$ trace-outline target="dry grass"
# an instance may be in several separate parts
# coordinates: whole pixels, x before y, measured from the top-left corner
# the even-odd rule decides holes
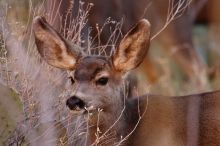
[[[86,130],[84,125],[88,123],[82,123],[66,111],[65,102],[66,96],[69,94],[65,91],[63,80],[68,77],[68,73],[55,69],[51,68],[40,59],[35,47],[33,39],[32,26],[32,19],[37,15],[45,14],[44,17],[53,25],[55,17],[51,14],[45,13],[43,7],[45,0],[33,7],[33,1],[29,0],[29,13],[25,16],[28,18],[26,23],[23,23],[18,20],[13,13],[13,7],[7,3],[2,3],[2,8],[0,20],[1,24],[1,57],[0,72],[1,78],[7,86],[11,87],[15,91],[16,91],[23,106],[23,115],[24,117],[22,121],[18,121],[17,127],[13,134],[6,143],[6,145],[13,144],[29,144],[33,145],[37,143],[38,145],[42,143],[44,145],[66,145],[70,143],[78,143],[80,135],[83,137],[83,131]],[[104,46],[100,46],[94,42],[94,37],[93,39],[88,35],[85,41],[82,36],[82,32],[84,31],[87,20],[88,13],[92,6],[92,4],[87,5],[85,9],[83,9],[84,4],[81,1],[77,17],[73,19],[71,15],[72,7],[69,8],[66,17],[60,16],[52,6],[51,8],[57,17],[64,19],[65,23],[59,30],[66,39],[86,49],[80,51],[90,54],[96,53],[103,54],[107,46],[113,46],[117,37],[113,29],[113,33],[109,39],[109,43]],[[110,23],[116,23],[108,19],[102,28],[97,28],[100,32],[96,37],[98,38],[101,33],[103,27],[104,27]],[[121,25],[117,24],[117,29],[120,29]],[[66,23],[71,17],[71,22]],[[22,29],[17,30],[20,25]],[[98,52],[93,50],[97,50],[99,46]]]

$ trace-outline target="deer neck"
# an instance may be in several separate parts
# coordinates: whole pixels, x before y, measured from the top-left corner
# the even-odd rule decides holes
[[[89,128],[90,145],[95,142],[99,144],[100,145],[104,144],[107,145],[118,145],[120,142],[120,145],[125,145],[124,139],[132,130],[135,124],[135,122],[137,118],[132,114],[135,114],[131,112],[136,111],[131,109],[134,109],[133,104],[131,103],[126,99],[127,100],[122,100],[117,102],[117,104],[111,105],[107,110],[107,111],[104,110],[100,112],[100,113],[96,115],[91,115],[95,117],[90,118],[89,124],[92,128]]]

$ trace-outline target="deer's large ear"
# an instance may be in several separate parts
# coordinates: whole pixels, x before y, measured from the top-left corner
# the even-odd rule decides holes
[[[146,56],[149,46],[150,42],[150,23],[145,19],[143,19],[127,33],[120,43],[118,48],[117,48],[116,52],[113,57],[113,63],[116,69],[116,70],[124,72],[128,71],[135,68],[143,61],[145,56]]]
[[[79,54],[79,52],[74,48],[57,32],[49,25],[43,17],[38,16],[34,19],[33,24],[33,29],[35,37],[35,42],[38,50],[40,54],[47,63],[53,66],[64,69],[74,69],[74,68],[76,61],[77,58]]]

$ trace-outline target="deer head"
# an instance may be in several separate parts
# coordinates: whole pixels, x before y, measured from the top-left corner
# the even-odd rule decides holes
[[[123,104],[123,100],[124,96],[122,96],[123,92],[124,76],[127,72],[138,67],[143,60],[148,50],[150,42],[150,25],[148,21],[144,19],[142,20],[128,32],[125,36],[121,41],[116,51],[113,56],[109,57],[97,56],[89,56],[84,54],[80,52],[76,46],[69,43],[55,30],[48,24],[44,18],[40,17],[36,17],[34,20],[33,26],[37,48],[40,54],[45,61],[49,64],[55,67],[68,70],[72,72],[72,76],[70,77],[71,87],[72,93],[68,99],[67,98],[66,104],[71,110],[80,111],[84,111],[88,110],[94,112],[99,108],[103,109],[103,112],[107,112],[111,109],[110,107],[118,105],[119,107]]]

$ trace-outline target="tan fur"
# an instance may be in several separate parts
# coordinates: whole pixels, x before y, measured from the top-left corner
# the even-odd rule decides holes
[[[114,65],[118,68],[115,68],[120,71],[124,71],[124,69],[126,69],[125,71],[131,70],[132,69],[136,67],[141,63],[143,59],[146,55],[149,47],[150,41],[150,24],[148,21],[144,20],[141,20],[136,26],[131,29],[121,42],[119,46],[119,49],[117,49],[113,59],[114,61],[113,60]],[[141,49],[143,50],[138,50]]]
[[[217,92],[212,92],[194,95],[185,96],[181,97],[171,97],[153,96],[143,97],[143,100],[141,100],[141,110],[145,110],[147,107],[146,112],[134,134],[131,138],[131,145],[146,146],[144,145],[158,146],[162,145],[173,146],[187,146],[187,124],[193,124],[194,121],[191,121],[191,123],[187,123],[187,108],[189,104],[190,99],[194,98],[201,101],[199,107],[200,105],[199,119],[199,123],[195,123],[199,126],[198,141],[197,146],[216,146],[220,145],[220,136],[219,132],[220,128],[220,117],[218,113],[220,112],[220,91],[215,91]]]
[[[73,50],[72,48],[65,39],[60,36],[46,21],[44,18],[40,17],[36,17],[33,24],[36,44],[39,52],[42,57],[51,65],[56,66],[54,67],[73,69],[76,62],[76,60],[78,53]]]

